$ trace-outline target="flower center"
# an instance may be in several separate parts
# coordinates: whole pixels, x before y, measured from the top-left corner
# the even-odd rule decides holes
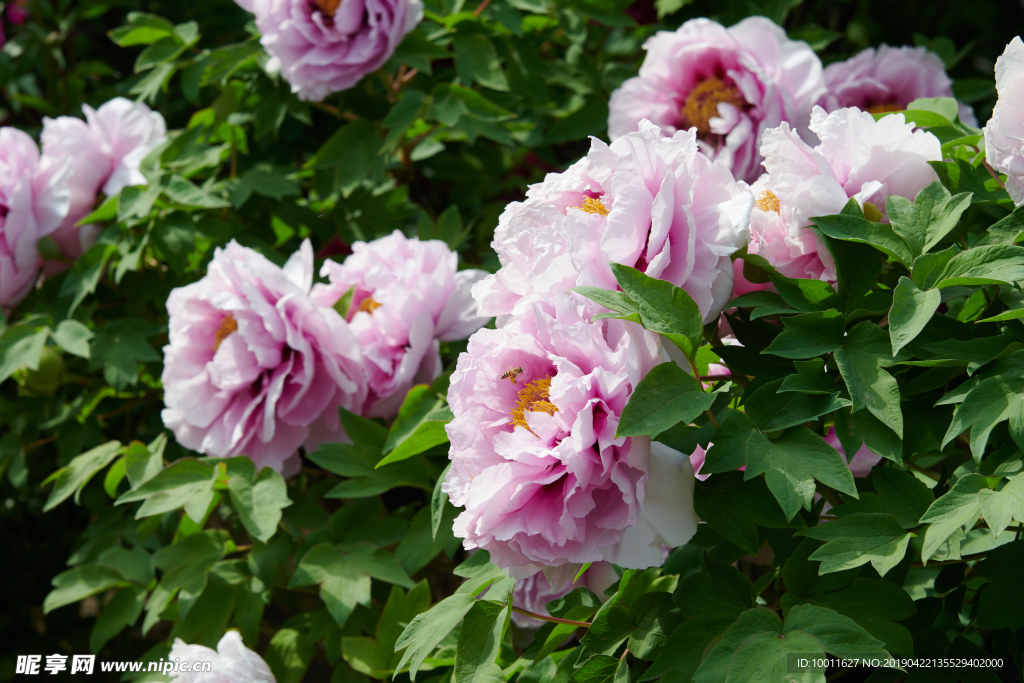
[[[372,315],[373,311],[380,307],[382,305],[370,296],[363,299],[357,309],[358,312],[365,312]]]
[[[730,86],[716,78],[709,78],[698,84],[690,93],[682,109],[681,113],[686,122],[697,129],[700,134],[711,134],[710,119],[718,116],[718,105],[724,102],[740,108],[744,103],[742,96],[734,86]]]
[[[214,351],[216,352],[223,341],[232,334],[237,331],[238,327],[236,319],[231,314],[227,314],[222,320],[215,334],[215,342]]]
[[[609,216],[609,211],[603,204],[599,198],[593,198],[586,195],[578,208],[583,211],[590,214],[598,214],[602,216]]]
[[[885,103],[881,104],[870,105],[867,110],[868,113],[875,114],[903,111],[906,108],[901,105],[896,103]]]
[[[559,410],[549,399],[551,377],[547,375],[544,377],[533,381],[527,384],[518,393],[518,402],[511,413],[513,427],[521,426],[532,432],[525,419],[525,412],[543,412],[552,415]]]
[[[780,215],[780,201],[776,195],[769,190],[765,190],[755,202],[756,208],[766,212],[772,211]]]
[[[341,4],[341,0],[312,0],[314,5],[318,8],[324,17],[328,19],[333,19],[337,10]]]

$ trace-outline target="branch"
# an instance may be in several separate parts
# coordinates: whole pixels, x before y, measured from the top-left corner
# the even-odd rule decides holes
[[[978,553],[964,556],[959,559],[948,560],[929,562],[926,566],[924,562],[916,561],[911,563],[911,567],[940,566],[958,564],[985,559],[987,553],[985,552]]]

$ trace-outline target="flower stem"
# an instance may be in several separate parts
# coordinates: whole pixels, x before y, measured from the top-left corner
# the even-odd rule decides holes
[[[1006,190],[1006,186],[1002,180],[999,176],[989,164],[986,160],[984,163],[986,169],[989,173],[997,182],[1002,189]]]
[[[583,622],[564,619],[538,614],[515,606],[511,606],[512,611],[529,616],[536,619],[551,622],[579,627],[588,628],[592,625],[592,622]]]

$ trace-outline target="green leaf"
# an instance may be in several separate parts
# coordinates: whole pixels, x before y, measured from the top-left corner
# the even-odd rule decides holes
[[[78,602],[89,596],[118,587],[131,585],[114,569],[96,564],[86,564],[59,573],[52,581],[54,588],[46,597],[43,604],[43,613],[46,614],[61,607]]]
[[[315,643],[309,642],[308,635],[294,628],[286,627],[278,630],[271,639],[267,647],[264,657],[267,664],[271,670],[277,683],[298,683],[303,680],[307,669],[317,651]]]
[[[398,586],[392,586],[391,593],[381,613],[376,630],[376,636],[390,669],[399,662],[400,656],[395,653],[395,644],[411,621],[418,615],[426,611],[430,605],[430,587],[426,580],[422,580],[406,593]]]
[[[480,600],[466,613],[456,650],[453,677],[454,683],[481,683],[485,681],[500,652],[504,633],[508,622],[510,611],[508,606],[502,606],[489,601]]]
[[[90,634],[89,647],[93,653],[98,653],[109,640],[117,635],[125,628],[134,625],[140,616],[148,594],[146,587],[140,586],[127,586],[118,590],[104,607]]]
[[[820,416],[851,405],[850,401],[840,398],[840,394],[836,392],[827,395],[819,393],[807,394],[782,391],[785,379],[767,383],[757,389],[748,396],[745,402],[745,412],[762,432],[772,432],[803,424]]]
[[[962,214],[970,205],[972,193],[962,193],[953,197],[937,180],[920,191],[913,202],[897,195],[890,195],[886,200],[887,214],[893,229],[910,247],[914,257],[927,252],[943,240],[948,233],[955,228]]]
[[[943,448],[965,430],[971,429],[970,445],[975,459],[980,462],[985,450],[991,432],[995,425],[1004,420],[1009,420],[1011,436],[1024,435],[1024,378],[998,375],[983,380],[966,395],[954,414],[951,422],[942,441]],[[1020,442],[1023,438],[1015,437],[1019,447],[1024,447]]]
[[[136,519],[161,514],[184,506],[185,511],[192,520],[199,523],[203,520],[214,496],[214,487],[218,474],[217,468],[190,458],[185,458],[175,462],[145,482],[122,495],[116,502],[117,505],[142,500],[146,500],[136,513]]]
[[[44,483],[57,480],[43,509],[44,512],[51,510],[75,493],[77,503],[81,491],[94,475],[113,461],[122,451],[122,444],[117,441],[110,441],[74,458],[67,466],[50,475]]]
[[[455,61],[456,69],[460,79],[468,86],[474,81],[485,87],[500,91],[508,91],[509,87],[508,82],[494,46],[488,38],[479,34],[467,36],[457,36],[453,42],[455,51]]]
[[[621,662],[617,658],[606,655],[598,654],[590,657],[571,674],[570,683],[617,683],[617,676]],[[626,670],[628,676],[628,664]]]
[[[901,349],[914,339],[924,328],[931,319],[941,302],[941,292],[937,289],[925,291],[919,290],[912,280],[906,277],[901,277],[895,290],[892,308],[889,315],[889,329],[893,356],[897,355]]]
[[[785,358],[804,359],[835,351],[841,348],[846,325],[845,318],[839,311],[833,309],[825,311],[818,311],[781,318],[785,330],[778,334],[761,353],[768,353]]]
[[[610,314],[600,314],[593,319],[609,317],[615,317],[641,324],[639,309],[636,303],[629,296],[622,292],[593,287],[580,286],[572,289],[571,291],[578,293],[619,314],[615,316]]]
[[[852,474],[838,452],[818,436],[803,427],[797,427],[786,431],[781,437],[773,441],[759,432],[751,432],[746,444],[746,479],[765,473],[767,484],[782,508],[787,520],[791,520],[802,507],[810,511],[815,491],[815,479],[826,485],[855,497],[857,493]]]
[[[1004,244],[980,246],[958,253],[949,260],[938,279],[937,288],[943,288],[956,285],[967,286],[976,286],[1012,283],[1024,280],[1024,247]]]
[[[69,319],[60,322],[52,334],[54,341],[63,349],[69,353],[86,359],[90,357],[89,341],[96,335],[79,321]]]
[[[914,284],[923,290],[929,290],[935,286],[948,263],[960,250],[956,244],[941,252],[919,256],[914,263],[912,277]]]
[[[197,186],[190,181],[180,176],[174,175],[169,180],[163,190],[172,203],[182,208],[205,209],[226,208],[231,206],[230,202],[220,197],[215,197],[207,191]]]
[[[46,341],[50,334],[50,330],[46,327],[34,329],[26,325],[19,325],[6,330],[0,338],[0,383],[5,380],[21,368],[26,367],[32,370],[38,370],[40,360]]]
[[[431,520],[432,538],[436,539],[440,527],[443,519],[443,511],[448,498],[447,494],[442,490],[442,486],[446,479],[452,463],[450,461],[438,478],[432,493],[430,506],[431,514]]]
[[[428,449],[447,442],[447,435],[443,426],[452,419],[451,412],[445,408],[443,399],[428,385],[417,385],[410,389],[387,436],[383,449],[387,455],[375,466],[379,467],[411,457]]]
[[[903,559],[911,536],[893,515],[878,513],[855,513],[841,518],[835,521],[798,531],[795,535],[808,537],[827,542],[809,557],[813,560],[821,560],[820,575],[860,566],[869,562],[882,577]]]
[[[592,653],[609,655],[615,652],[622,643],[626,641],[635,629],[630,613],[618,600],[610,600],[598,611],[586,633],[580,641],[584,648],[584,653]]]
[[[988,629],[1008,628],[1018,632],[1024,624],[1024,583],[1020,579],[1020,569],[1024,564],[1024,540],[1020,540],[989,550],[986,558],[974,566],[977,572],[990,579],[991,583],[980,593],[977,615],[977,626]]]
[[[666,281],[652,278],[631,267],[613,263],[611,267],[619,286],[636,304],[643,326],[647,329],[663,334],[688,356],[692,357],[698,348],[703,331],[702,317],[696,304],[684,290]]]
[[[892,364],[891,341],[888,334],[871,322],[864,322],[857,325],[847,334],[843,348],[834,353],[834,357],[851,396],[854,412],[865,408],[903,439],[903,418],[900,402],[899,388],[895,379],[882,368]]]
[[[714,647],[707,653],[693,677],[694,683],[737,683],[741,681],[782,682],[787,680],[787,658],[790,653],[823,654],[824,650],[814,639],[806,634],[783,638],[783,627],[781,619],[772,611],[762,607],[758,607],[745,612],[728,628]],[[796,683],[816,683],[821,679],[807,673],[788,679]]]
[[[630,617],[634,627],[629,637],[627,646],[631,654],[642,660],[653,661],[664,645],[670,633],[682,622],[683,618],[676,610],[671,597],[667,592],[654,591],[641,594],[630,606]]]
[[[163,469],[162,455],[167,442],[166,434],[161,433],[148,447],[139,442],[135,441],[128,445],[125,456],[126,472],[132,488],[136,488],[153,477]]]
[[[836,386],[833,380],[824,371],[825,364],[823,359],[815,358],[804,361],[793,362],[798,374],[786,376],[778,389],[778,393],[797,392],[807,394],[833,394],[836,390]]]
[[[731,624],[741,613],[755,606],[754,586],[748,577],[732,566],[712,561],[707,561],[703,571],[681,579],[675,592],[673,598],[687,617],[703,616],[727,618]]]
[[[356,447],[368,455],[376,456],[381,453],[387,440],[387,430],[381,425],[369,419],[348,411],[343,408],[339,408],[339,417],[346,434],[352,440]]]
[[[275,533],[282,516],[282,509],[292,504],[287,493],[287,487],[281,474],[265,466],[254,482],[243,476],[231,476],[228,481],[228,487],[231,500],[243,525],[252,537],[266,544]]]
[[[906,530],[919,526],[919,520],[934,500],[934,496],[929,488],[922,482],[911,474],[892,467],[874,468],[871,479],[876,492],[860,492],[860,500],[848,501],[834,509],[836,515],[843,516],[859,512],[870,513],[885,513],[894,516]]]
[[[468,593],[456,593],[436,604],[431,609],[416,616],[409,624],[395,643],[395,651],[406,650],[395,669],[402,672],[408,663],[410,677],[414,682],[417,672],[425,659],[477,603],[476,597]]]
[[[894,230],[892,226],[867,220],[858,216],[841,214],[832,216],[815,217],[810,219],[827,236],[836,239],[870,245],[898,261],[909,270],[915,255],[907,244]]]
[[[889,658],[889,653],[884,650],[884,643],[873,637],[853,620],[830,609],[812,605],[799,605],[790,610],[785,620],[785,632],[787,637],[796,632],[802,632],[814,637],[826,652],[843,658],[868,657]]]
[[[774,274],[770,274],[771,282],[785,302],[798,311],[803,312],[823,311],[837,307],[839,299],[835,290],[829,283],[820,280],[808,279],[793,279]]]
[[[995,491],[988,489],[983,489],[978,492],[978,503],[987,524],[997,539],[1013,521],[1024,522],[1024,477],[1018,475],[1009,480],[1001,490]]]
[[[973,525],[980,515],[979,492],[988,488],[986,479],[981,475],[972,473],[962,476],[947,493],[934,501],[920,520],[922,524],[926,523],[930,524],[925,532],[921,554],[923,562],[927,562],[950,536],[958,532],[966,525]]]
[[[698,516],[712,528],[731,542],[750,553],[757,553],[760,546],[757,525],[773,528],[799,527],[804,525],[799,518],[789,522],[780,509],[778,504],[762,479],[744,480],[743,472],[726,472],[710,477],[705,481],[696,481],[694,497],[694,505]]]
[[[655,436],[679,422],[689,423],[712,406],[718,394],[705,392],[701,383],[673,362],[666,362],[656,366],[640,381],[622,412],[615,437],[632,436]]]

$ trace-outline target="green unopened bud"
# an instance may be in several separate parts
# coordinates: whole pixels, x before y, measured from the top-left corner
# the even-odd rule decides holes
[[[865,202],[863,209],[865,218],[872,222],[881,222],[883,215],[877,206],[870,202]]]
[[[24,386],[30,394],[40,396],[52,396],[57,392],[61,384],[64,365],[63,359],[59,351],[51,347],[45,347],[41,353],[38,370],[29,369],[25,375]]]

